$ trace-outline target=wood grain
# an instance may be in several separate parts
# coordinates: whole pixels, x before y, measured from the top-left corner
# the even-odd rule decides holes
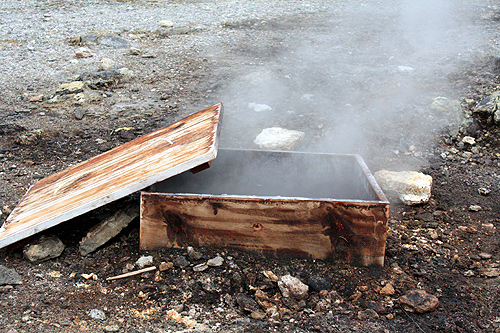
[[[190,116],[167,127],[150,133],[72,167],[39,181],[32,186],[8,218],[0,231],[0,248],[5,246],[110,202],[142,189],[152,184],[210,161],[216,157],[223,105],[217,104]]]
[[[164,247],[204,246],[229,247],[272,254],[299,257],[335,258],[359,265],[383,265],[384,259],[389,207],[389,202],[350,202],[288,198],[223,197],[207,195],[180,195],[153,193],[141,193],[141,214],[140,243],[141,249],[149,250]]]

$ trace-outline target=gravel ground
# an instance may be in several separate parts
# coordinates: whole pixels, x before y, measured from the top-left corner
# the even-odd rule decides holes
[[[0,2],[0,199],[3,221],[31,184],[40,179],[220,101],[225,107],[221,147],[255,148],[254,139],[263,128],[277,126],[306,133],[294,149],[308,151],[360,153],[373,172],[380,169],[417,170],[434,176],[432,199],[425,205],[408,207],[392,202],[385,268],[360,268],[333,261],[275,258],[232,250],[198,249],[200,257],[181,249],[138,253],[138,220],[100,250],[83,258],[78,251],[78,242],[102,216],[121,208],[121,201],[47,231],[64,241],[66,248],[60,257],[34,265],[23,258],[22,244],[0,250],[0,263],[19,272],[24,284],[1,286],[0,332],[150,331],[283,332],[425,332],[433,330],[455,332],[498,331],[499,242],[496,232],[499,225],[499,126],[485,113],[477,112],[477,106],[500,85],[499,35],[500,7],[495,1],[297,1],[5,1]],[[424,290],[440,299],[436,309],[420,314],[408,311],[399,300],[413,289]],[[262,271],[270,271],[279,277],[291,274],[311,287],[305,300],[284,297],[276,282]],[[104,278],[128,271],[141,255],[152,255],[155,266],[165,261],[166,269],[108,283]],[[220,255],[224,264],[199,272],[192,268]],[[81,80],[87,81],[75,94],[59,85]],[[265,105],[268,111],[256,112],[249,103]],[[464,136],[475,137],[475,144],[463,144]]]

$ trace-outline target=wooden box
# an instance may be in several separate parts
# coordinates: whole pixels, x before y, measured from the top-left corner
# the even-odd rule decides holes
[[[148,192],[141,192],[140,248],[149,250],[162,247],[211,246],[224,248],[229,247],[280,255],[318,258],[322,259],[333,258],[359,265],[383,265],[389,212],[389,203],[359,155],[219,149],[217,158],[213,160],[210,168],[197,173],[185,172],[151,186]]]

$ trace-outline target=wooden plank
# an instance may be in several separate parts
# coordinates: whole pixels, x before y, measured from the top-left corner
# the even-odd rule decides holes
[[[310,257],[324,259],[332,257],[361,265],[383,265],[389,209],[389,202],[349,202],[292,198],[223,197],[207,195],[180,195],[153,193],[141,193],[141,214],[140,243],[141,249],[149,250],[164,247],[207,246],[240,248],[246,250],[298,257]]]
[[[144,188],[152,184],[210,161],[216,157],[218,148],[218,139],[222,114],[222,104],[217,104],[190,116],[167,127],[150,133],[72,167],[39,181],[31,187],[0,230],[0,248],[32,235],[67,220]]]

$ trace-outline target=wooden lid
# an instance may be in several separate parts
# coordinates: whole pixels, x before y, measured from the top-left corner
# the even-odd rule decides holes
[[[193,168],[216,158],[223,109],[222,104],[217,104],[190,116],[169,126],[143,136],[37,182],[31,187],[0,229],[0,249],[15,242],[135,192],[153,184]]]

